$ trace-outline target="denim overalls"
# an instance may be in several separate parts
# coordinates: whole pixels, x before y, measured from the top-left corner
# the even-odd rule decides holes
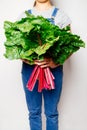
[[[41,117],[42,105],[42,96],[43,94],[44,104],[44,111],[46,112],[44,112],[46,116],[46,130],[58,130],[58,113],[57,106],[59,101],[62,88],[62,84],[63,70],[63,66],[60,66],[56,68],[52,69],[51,70],[55,78],[54,83],[55,81],[55,89],[53,90],[46,90],[44,89],[40,94],[38,91],[38,80],[35,86],[33,91],[32,92],[27,89],[26,86],[28,80],[34,68],[34,65],[32,65],[32,66],[25,63],[23,63],[22,68],[22,77],[23,85],[25,93],[26,101],[29,112],[29,116],[30,130],[42,130],[42,121]],[[58,10],[57,8],[54,8],[54,10],[52,14],[52,18],[48,18],[51,23],[55,24],[55,23],[54,19]],[[29,10],[29,13],[31,13],[31,10]]]

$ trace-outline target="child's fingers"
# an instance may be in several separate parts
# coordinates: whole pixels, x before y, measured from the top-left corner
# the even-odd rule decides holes
[[[42,68],[47,67],[48,67],[49,62],[48,62],[44,60],[42,61],[41,59],[40,61],[36,60],[35,59],[34,64],[41,66]]]

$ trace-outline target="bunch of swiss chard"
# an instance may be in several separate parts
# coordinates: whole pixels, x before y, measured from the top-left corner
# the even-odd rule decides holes
[[[57,26],[50,23],[47,19],[40,16],[35,17],[34,15],[30,14],[26,11],[26,17],[19,20],[15,22],[6,21],[5,20],[4,25],[6,40],[4,44],[6,50],[4,56],[9,59],[11,60],[16,59],[23,59],[28,60],[30,65],[32,65],[36,59],[42,59],[45,57],[50,58],[54,59],[53,60],[56,64],[60,64],[62,65],[69,56],[75,52],[81,48],[79,47],[85,47],[85,44],[83,40],[78,35],[70,33],[70,29],[68,25],[66,28],[61,29]],[[42,70],[40,70],[39,69],[38,74],[40,74]],[[51,76],[52,80],[54,79],[52,75],[51,73]],[[35,74],[34,75],[35,77]],[[41,89],[40,90],[41,92]]]

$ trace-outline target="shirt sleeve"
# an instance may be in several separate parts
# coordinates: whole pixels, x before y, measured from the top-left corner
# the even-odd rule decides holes
[[[21,20],[21,19],[26,17],[26,16],[25,12],[22,12],[17,18],[17,20]]]
[[[59,9],[56,16],[55,20],[55,24],[59,26],[61,29],[69,25],[70,23],[71,25],[71,20],[63,11]]]

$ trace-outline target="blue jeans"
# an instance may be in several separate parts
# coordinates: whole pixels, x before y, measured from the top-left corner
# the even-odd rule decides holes
[[[38,91],[38,80],[35,86],[33,91],[32,92],[27,89],[26,86],[28,80],[31,74],[34,67],[35,66],[26,65],[28,64],[23,63],[22,74],[22,79],[25,93],[26,101],[29,112],[29,118],[30,126],[31,130],[42,130],[42,121],[41,117],[42,107],[42,97],[43,95],[44,103],[44,107],[46,118],[46,130],[58,130],[58,112],[57,108],[61,93],[62,87],[63,68],[63,66],[60,66],[54,69],[51,69],[52,72],[55,77],[55,89],[53,90],[46,90],[44,89],[40,94]]]

